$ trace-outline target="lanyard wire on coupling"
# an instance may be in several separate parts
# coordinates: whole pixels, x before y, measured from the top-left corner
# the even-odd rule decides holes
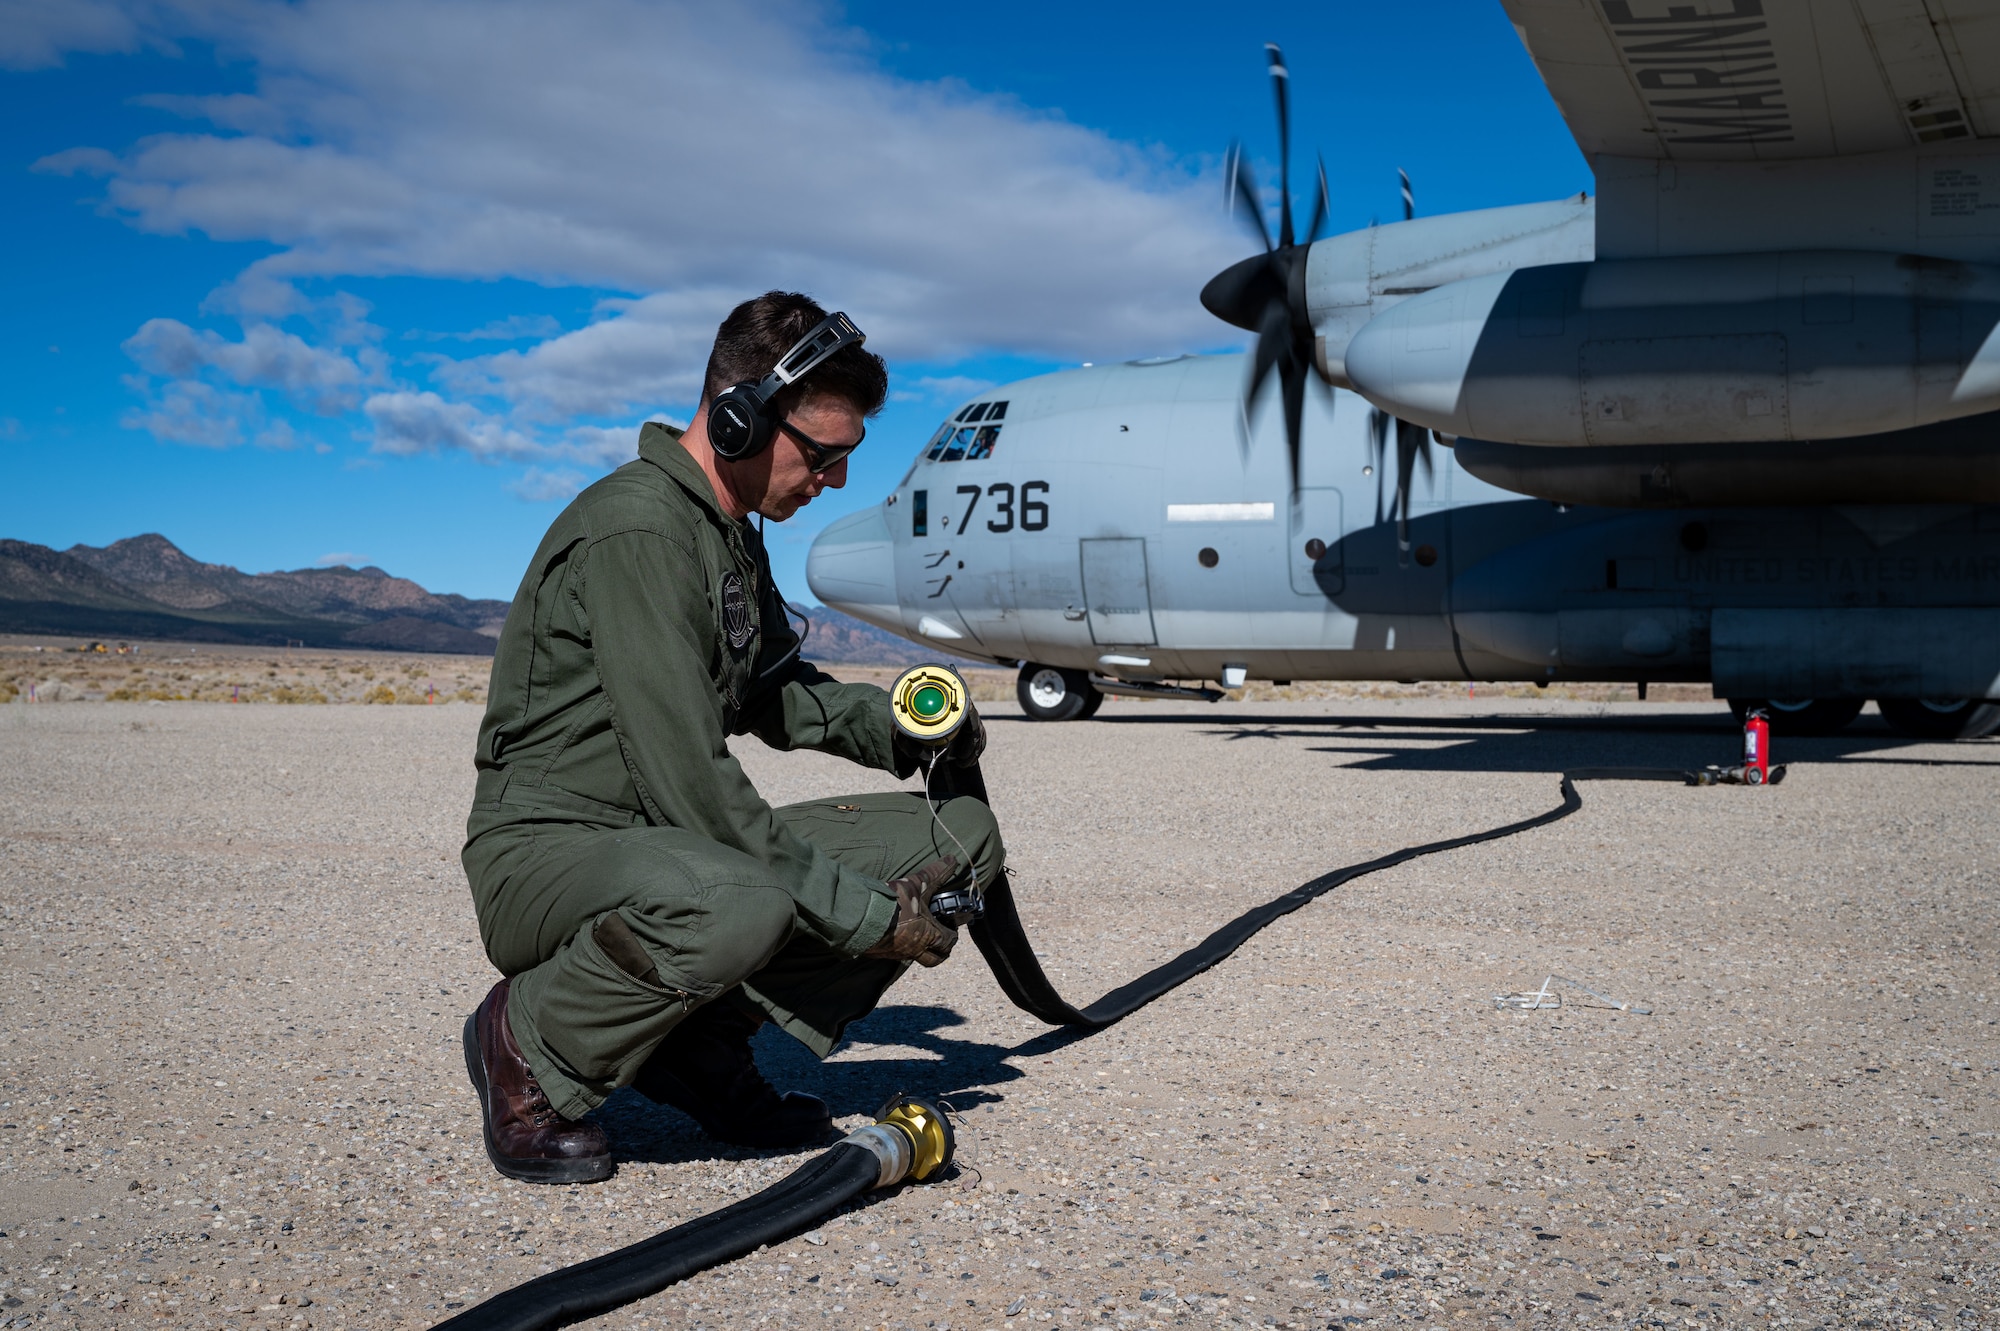
[[[932,778],[946,751],[939,749],[932,753],[923,767],[926,804],[936,825],[958,850],[970,877],[969,894],[975,919],[979,913],[983,896],[975,861],[970,853],[942,819],[938,809],[942,799],[932,793]],[[952,893],[941,892],[934,900],[934,910]]]
[[[985,787],[976,767],[947,764],[939,772],[949,745],[970,714],[969,688],[956,670],[942,664],[925,664],[905,670],[889,687],[891,719],[898,732],[920,751],[919,767],[923,775],[925,801],[935,825],[957,849],[969,876],[969,887],[946,887],[932,898],[931,913],[941,922],[954,927],[975,923],[983,915],[985,892],[973,856],[941,817],[939,803],[953,795],[968,795],[986,802]]]

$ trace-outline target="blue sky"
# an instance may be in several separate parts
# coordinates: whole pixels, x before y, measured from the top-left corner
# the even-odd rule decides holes
[[[805,546],[826,521],[881,498],[942,414],[980,386],[1083,361],[1241,345],[1196,303],[1201,282],[1253,245],[1221,210],[1220,156],[1240,136],[1269,184],[1277,151],[1261,43],[1281,41],[1294,76],[1294,173],[1325,154],[1337,231],[1399,216],[1395,169],[1409,169],[1423,213],[1554,198],[1593,184],[1497,2],[1272,6],[1011,4],[1002,11],[872,0],[840,7],[374,0],[235,5],[0,1],[0,283],[10,298],[0,310],[0,534],[62,547],[160,530],[196,557],[253,570],[368,561],[440,591],[505,598],[566,495],[627,457],[643,419],[688,417],[713,324],[738,298],[789,285],[853,314],[891,365],[893,398],[854,463],[850,484],[770,534],[780,584],[802,597]]]

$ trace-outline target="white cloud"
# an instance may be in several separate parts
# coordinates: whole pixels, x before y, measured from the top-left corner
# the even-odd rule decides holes
[[[122,165],[115,154],[101,148],[78,147],[45,156],[34,163],[32,169],[45,174],[68,176],[82,175],[108,177],[118,174]]]
[[[375,455],[448,451],[529,466],[522,493],[545,499],[633,456],[637,421],[694,404],[714,326],[735,302],[771,287],[802,289],[856,317],[879,354],[936,367],[983,352],[1084,361],[1237,341],[1198,306],[1199,286],[1245,250],[1219,207],[1211,164],[1189,165],[950,81],[917,83],[883,73],[829,0],[769,0],[756,7],[666,0],[584,0],[558,7],[527,0],[138,0],[0,1],[0,66],[47,67],[69,51],[169,51],[190,40],[254,71],[254,91],[204,97],[133,90],[139,103],[185,118],[184,129],[126,144],[79,144],[35,163],[37,170],[104,179],[104,208],[146,231],[254,243],[266,254],[210,295],[202,310],[240,323],[237,340],[166,317],[146,321],[126,348],[157,379],[127,422],[183,444],[290,446],[290,426],[265,414],[264,392],[321,415],[359,411]],[[396,374],[363,304],[320,281],[387,275],[528,282],[630,293],[601,303],[591,324],[565,333],[545,314],[516,314],[463,333],[404,333],[429,342],[532,342],[462,359],[411,353]],[[894,386],[899,398],[963,399],[988,385],[946,371]]]
[[[570,428],[555,454],[573,461],[606,469],[623,464],[637,456],[637,443],[642,421],[627,425],[611,427],[581,426]],[[646,419],[660,420],[685,429],[685,423],[663,413],[654,413]]]
[[[371,395],[361,408],[373,427],[372,452],[403,456],[457,450],[484,462],[515,461],[567,463],[603,472],[635,458],[641,421],[619,426],[576,425],[553,439],[517,428],[501,416],[481,410],[476,404],[448,399],[434,392],[402,390]],[[567,477],[580,474],[569,468],[541,473],[530,467],[530,475]],[[657,413],[650,419],[665,419],[679,425],[672,417]]]
[[[374,427],[373,451],[403,456],[457,449],[483,460],[542,458],[549,451],[538,441],[468,403],[449,401],[432,392],[397,391],[370,396],[361,408]]]
[[[408,329],[401,335],[407,339],[419,339],[427,341],[470,341],[546,339],[560,335],[561,327],[551,316],[518,314],[490,322],[478,329],[456,332],[445,332]]]
[[[169,94],[145,94],[132,99],[135,104],[157,109],[192,120],[204,120],[222,127],[249,134],[281,135],[298,127],[287,124],[282,114],[272,102],[264,98],[247,94],[196,96]]]
[[[706,290],[657,294],[637,300],[606,303],[610,317],[520,351],[511,350],[457,362],[442,369],[439,377],[457,391],[501,396],[532,415],[547,418],[624,414],[643,404],[667,401],[694,403],[699,394],[714,329],[742,294]]]
[[[68,52],[102,53],[135,51],[141,45],[146,22],[151,16],[149,6],[116,3],[107,0],[0,0],[0,67],[23,70],[58,66]]]
[[[956,401],[973,396],[995,386],[990,380],[959,375],[929,376],[906,382],[891,394],[896,400],[909,402]]]
[[[241,340],[232,342],[209,330],[196,330],[172,318],[149,319],[122,347],[148,373],[172,379],[192,379],[208,369],[242,387],[280,389],[299,406],[325,416],[351,410],[359,403],[362,386],[378,376],[345,354],[312,346],[299,337],[262,322],[247,327]]]
[[[562,468],[547,470],[531,466],[509,487],[518,497],[531,502],[546,502],[570,499],[589,483],[593,478],[575,469]]]
[[[730,301],[773,286],[802,288],[855,315],[882,354],[933,363],[984,350],[1096,360],[1232,338],[1197,305],[1200,283],[1243,253],[1205,176],[1092,131],[953,84],[899,81],[869,64],[858,36],[804,0],[749,7],[605,0],[551,7],[526,0],[353,0],[340,4],[244,3],[135,12],[155,38],[202,37],[255,65],[256,94],[170,103],[229,132],[157,135],[120,152],[107,187],[109,204],[146,230],[265,242],[280,251],[251,266],[249,281],[372,273],[528,280],[656,293],[610,321],[621,328],[482,367],[509,390],[552,411],[687,393],[715,319]],[[44,166],[104,170],[103,159],[70,153]]]
[[[358,568],[366,565],[369,561],[369,557],[359,553],[341,551],[324,554],[313,562],[313,568],[328,568],[341,567]]]
[[[126,412],[119,422],[126,428],[145,431],[161,441],[225,450],[248,442],[266,448],[289,449],[297,442],[288,422],[268,420],[262,401],[255,393],[233,393],[197,379],[177,379],[148,396],[143,406]]]

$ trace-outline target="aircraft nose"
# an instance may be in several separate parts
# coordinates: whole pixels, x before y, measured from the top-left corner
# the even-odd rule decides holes
[[[875,506],[833,522],[816,537],[808,554],[806,573],[810,590],[820,602],[869,623],[898,632],[902,630],[900,610],[897,601],[893,545],[884,504]]]

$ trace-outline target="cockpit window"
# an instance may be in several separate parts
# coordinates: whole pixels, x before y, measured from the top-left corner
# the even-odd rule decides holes
[[[920,460],[943,462],[992,458],[1002,426],[994,423],[1004,419],[1009,403],[1003,401],[971,403],[944,423],[920,452]],[[973,424],[983,420],[988,423],[982,425]]]

